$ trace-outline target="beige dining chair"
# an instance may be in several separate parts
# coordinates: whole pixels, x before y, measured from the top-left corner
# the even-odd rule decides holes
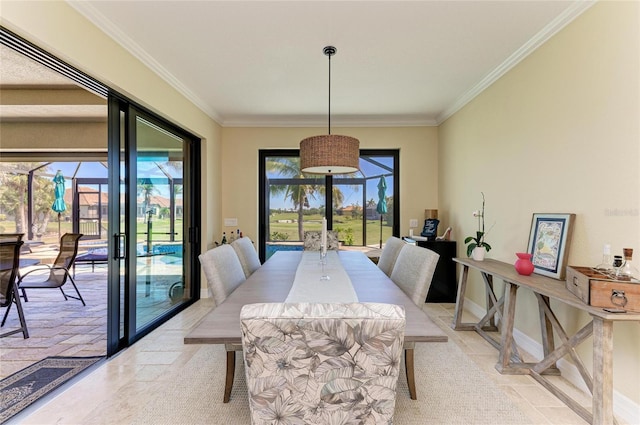
[[[230,245],[234,248],[242,266],[246,279],[262,265],[256,250],[250,238],[248,237],[243,237],[235,240]]]
[[[13,237],[14,240],[8,241],[3,239],[0,243],[0,307],[6,308],[0,327],[4,326],[12,305],[16,303],[16,308],[18,313],[20,324],[19,328],[0,334],[0,337],[6,337],[17,333],[22,332],[24,340],[29,338],[28,330],[24,313],[21,303],[17,283],[19,264],[20,251],[24,242]]]
[[[421,247],[409,244],[405,244],[401,249],[396,260],[390,277],[411,299],[415,304],[421,307],[425,303],[426,298],[435,270],[440,255],[426,248]],[[414,354],[415,342],[407,342],[404,344],[405,366],[405,371],[410,394],[412,399],[417,399],[414,370]]]
[[[312,424],[391,424],[394,416],[396,393],[405,327],[405,314],[403,306],[373,303],[330,304],[314,303],[261,303],[242,306],[240,320],[251,421],[253,425],[272,423],[273,413],[285,411],[291,415],[289,423]]]
[[[65,233],[60,240],[59,253],[51,266],[46,265],[32,269],[19,278],[18,285],[25,301],[28,302],[26,289],[45,289],[58,288],[63,295],[65,300],[72,298],[81,301],[84,307],[86,304],[72,276],[71,271],[77,255],[79,241],[83,234]],[[71,295],[65,292],[63,288],[67,282],[71,283],[77,295],[78,296]],[[43,269],[48,273],[47,278],[43,281],[41,277]]]
[[[390,276],[397,258],[402,248],[406,243],[401,239],[397,237],[391,236],[385,243],[383,247],[377,264],[380,269],[388,276]]]
[[[304,234],[303,248],[307,251],[321,251],[321,231],[305,231]],[[334,230],[327,230],[327,250],[339,250],[339,245],[338,232]]]
[[[220,305],[236,288],[246,280],[242,265],[234,248],[229,245],[225,244],[207,251],[199,256],[199,259],[208,282],[216,306]],[[228,404],[230,397],[235,373],[236,357],[235,351],[242,351],[242,344],[225,344],[226,356],[226,375],[223,402]]]

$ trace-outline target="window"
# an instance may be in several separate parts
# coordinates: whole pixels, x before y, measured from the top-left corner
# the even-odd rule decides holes
[[[337,231],[342,245],[346,246],[379,248],[384,240],[393,235],[399,235],[399,163],[399,150],[360,150],[360,172],[336,176],[305,175],[300,172],[298,150],[266,150],[260,152],[260,257],[265,262],[276,250],[301,250],[305,231],[321,229],[322,216],[327,218],[329,228]],[[381,215],[377,209],[379,201],[379,185],[382,179],[386,184],[384,195],[387,205],[387,213]]]

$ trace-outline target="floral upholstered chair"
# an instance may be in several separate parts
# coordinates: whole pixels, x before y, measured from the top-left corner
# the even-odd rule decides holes
[[[330,304],[298,303],[245,304],[240,314],[243,348],[252,424],[272,424],[277,417],[283,423],[316,424],[328,425],[353,423],[372,424],[392,424],[395,406],[396,388],[404,338],[405,320],[404,308],[396,305],[372,303]]]
[[[304,250],[311,251],[321,251],[321,231],[304,231]],[[334,230],[327,230],[327,250],[339,250],[339,245],[338,232]]]

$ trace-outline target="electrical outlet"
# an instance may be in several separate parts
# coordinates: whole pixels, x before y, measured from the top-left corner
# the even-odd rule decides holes
[[[225,218],[224,221],[224,226],[227,227],[236,227],[238,222],[237,218]]]
[[[416,219],[410,219],[409,226],[410,228],[414,228],[418,226],[418,220]]]

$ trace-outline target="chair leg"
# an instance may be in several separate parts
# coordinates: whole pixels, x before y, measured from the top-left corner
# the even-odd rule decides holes
[[[28,298],[26,294],[26,292],[24,288],[20,288],[20,289],[22,293],[22,297],[24,298],[25,302],[28,302]]]
[[[63,290],[61,286],[60,289],[63,293],[65,297],[66,300],[68,298],[67,297],[79,300],[82,302],[83,306],[87,306],[77,287],[74,280],[68,272],[67,271],[67,275],[75,290],[78,296],[77,297],[70,295],[66,294]]]
[[[414,349],[404,349],[405,359],[405,370],[407,382],[411,400],[417,400],[415,380],[414,371]]]
[[[6,310],[1,323],[0,322],[0,327],[2,327],[4,326],[9,312],[11,308],[12,303],[9,303]]]
[[[23,335],[24,339],[30,338],[29,337],[26,321],[25,316],[22,307],[21,303],[18,289],[14,286],[14,300],[17,309]],[[4,325],[4,319],[3,322]]]
[[[0,337],[5,337],[22,331],[24,339],[29,338],[28,330],[27,328],[26,321],[22,307],[19,294],[19,290],[14,286],[14,298],[13,302],[8,305],[3,318],[2,322],[0,326],[4,326],[7,317],[12,303],[15,302],[18,313],[21,326],[19,329],[16,329],[0,335]]]
[[[66,302],[68,299],[68,298],[66,294],[62,288],[63,287],[59,287],[60,290]]]
[[[236,356],[235,351],[227,351],[227,360],[226,377],[224,395],[223,399],[223,403],[228,403],[229,401],[234,379],[235,369]]]

